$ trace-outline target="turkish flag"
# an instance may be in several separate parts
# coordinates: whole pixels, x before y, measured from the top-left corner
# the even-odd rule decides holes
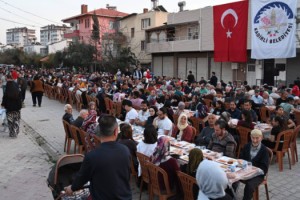
[[[248,7],[248,1],[242,1],[221,5],[215,6],[213,7],[214,25],[214,62],[247,62],[247,41]]]

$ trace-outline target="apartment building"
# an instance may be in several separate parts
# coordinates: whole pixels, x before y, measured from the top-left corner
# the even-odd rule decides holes
[[[300,46],[300,3],[298,2],[297,32],[296,36],[297,38],[297,58],[279,59],[257,60],[251,59],[251,35],[250,28],[251,24],[250,7],[249,10],[247,47],[248,51],[248,61],[244,63],[218,62],[214,62],[213,19],[213,7],[208,7],[186,11],[182,9],[177,13],[169,13],[166,25],[161,26],[146,30],[146,52],[152,55],[152,67],[155,75],[163,76],[178,77],[186,79],[189,71],[192,71],[198,81],[202,77],[209,80],[211,72],[215,72],[219,80],[230,81],[242,81],[247,80],[250,85],[257,85],[266,83],[273,85],[280,80],[285,83],[288,84],[300,76],[298,66],[299,68],[300,58],[299,54]]]
[[[57,25],[52,24],[50,25],[46,25],[48,26],[41,27],[40,32],[40,42],[42,45],[46,45],[58,42],[64,40],[64,35],[69,29],[70,31],[70,27],[64,26],[66,25],[61,26],[57,26]]]
[[[64,35],[65,38],[69,38],[73,41],[83,42],[88,44],[92,44],[91,36],[93,28],[93,20],[92,18],[94,14],[97,16],[100,28],[100,40],[97,46],[98,50],[101,50],[102,37],[104,34],[111,33],[115,32],[115,21],[129,14],[118,11],[115,6],[109,6],[107,3],[106,9],[104,8],[97,9],[92,11],[88,11],[88,5],[81,5],[81,14],[61,20],[65,23],[69,23],[71,27]]]
[[[23,47],[30,44],[36,40],[35,31],[34,29],[29,29],[26,27],[23,27],[19,28],[15,28],[7,29],[6,32],[6,44],[15,46],[16,47]]]
[[[133,13],[120,19],[119,30],[126,37],[126,41],[123,45],[131,47],[131,50],[136,56],[140,63],[144,67],[150,67],[152,60],[151,55],[146,50],[146,30],[155,27],[160,26],[167,22],[168,13],[163,6],[157,6],[149,10],[144,8],[142,13],[138,14],[137,13]]]

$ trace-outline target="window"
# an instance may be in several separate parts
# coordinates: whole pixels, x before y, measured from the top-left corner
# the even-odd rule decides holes
[[[145,49],[145,41],[143,41],[145,40],[141,41],[141,51],[144,51]]]
[[[145,18],[147,19],[142,19],[141,22],[141,29],[145,29],[149,27],[150,26],[151,26],[150,18]]]
[[[255,72],[255,65],[248,65],[248,72]]]
[[[114,23],[115,22],[111,21],[109,23],[109,28],[110,30],[114,29]]]
[[[189,40],[193,40],[198,39],[198,26],[192,26],[194,27],[189,27],[188,30],[188,38]]]
[[[134,36],[135,30],[135,28],[131,28],[131,38],[135,37]]]
[[[90,25],[89,19],[85,19],[85,28],[89,28],[90,27],[89,23]]]

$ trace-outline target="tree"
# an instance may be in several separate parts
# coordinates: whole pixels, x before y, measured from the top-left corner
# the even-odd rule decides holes
[[[95,65],[98,59],[98,44],[100,40],[100,28],[98,18],[95,11],[94,12],[94,13],[92,17],[93,21],[93,26],[91,38],[92,39],[94,43],[95,53]]]

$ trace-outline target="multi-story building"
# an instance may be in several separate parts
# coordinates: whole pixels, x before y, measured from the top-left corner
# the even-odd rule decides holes
[[[38,54],[42,56],[44,56],[48,54],[47,46],[43,45],[39,43],[34,43],[36,44],[25,45],[23,49],[25,53],[30,54],[34,54],[32,53]]]
[[[164,76],[178,77],[186,79],[189,71],[192,71],[198,81],[202,77],[209,80],[211,72],[215,72],[219,80],[230,81],[242,81],[247,80],[250,85],[268,84],[273,85],[280,80],[287,84],[291,83],[295,78],[300,77],[299,68],[300,58],[299,54],[300,44],[300,2],[298,2],[298,6],[297,35],[297,58],[258,60],[251,59],[251,33],[250,29],[251,23],[251,13],[249,7],[247,48],[248,50],[248,61],[244,63],[218,62],[214,62],[213,20],[213,7],[208,7],[187,11],[181,10],[181,12],[168,14],[167,24],[162,26],[146,30],[146,52],[152,54],[152,67],[155,75]]]
[[[151,54],[146,52],[146,42],[145,31],[154,27],[160,26],[167,22],[168,12],[161,6],[155,6],[150,11],[146,8],[143,9],[143,13],[139,14],[133,13],[120,19],[119,30],[126,38],[126,42],[123,44],[131,48],[131,50],[136,56],[142,66],[149,67],[151,66]]]
[[[34,29],[28,29],[27,27],[23,27],[21,28],[17,28],[7,29],[6,34],[6,44],[10,44],[15,46],[18,47],[24,47],[24,45],[28,45],[35,41],[36,40],[35,31]]]
[[[66,25],[60,26],[55,25],[51,24],[53,25],[49,25],[42,27],[41,26],[40,33],[40,43],[43,45],[47,45],[49,44],[58,42],[64,40],[64,35],[66,32],[66,31],[70,30],[70,27],[64,26]]]
[[[101,50],[102,36],[107,33],[111,33],[115,32],[115,21],[118,19],[123,17],[127,15],[126,13],[120,12],[116,10],[116,7],[107,5],[105,9],[101,8],[88,12],[88,5],[81,5],[81,14],[61,20],[65,23],[69,23],[71,25],[71,29],[67,31],[64,35],[65,38],[70,38],[75,41],[83,42],[89,44],[94,44],[91,38],[93,27],[93,15],[96,15],[98,19],[100,32],[99,35],[100,39],[97,45],[98,50]]]

